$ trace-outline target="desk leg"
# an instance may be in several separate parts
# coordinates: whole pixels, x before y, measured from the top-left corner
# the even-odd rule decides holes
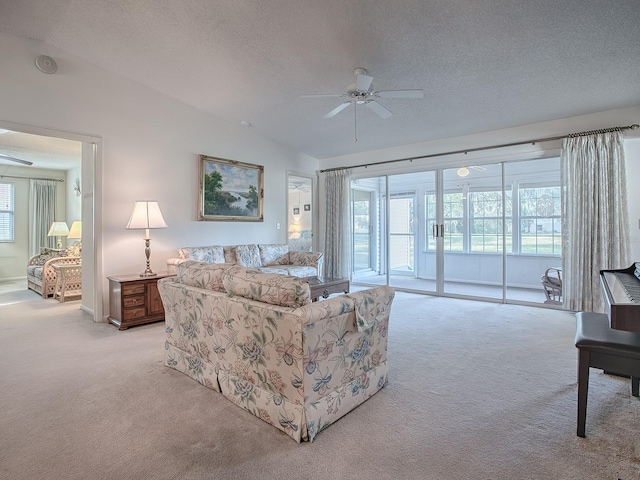
[[[587,402],[588,392],[590,354],[588,350],[578,348],[578,395],[577,418],[577,436],[585,438]]]

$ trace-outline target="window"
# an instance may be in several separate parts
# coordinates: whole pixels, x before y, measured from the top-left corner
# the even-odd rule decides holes
[[[504,195],[505,249],[507,253],[531,255],[562,255],[560,185],[545,184],[519,184],[515,182],[512,190],[508,185]],[[503,248],[503,206],[502,191],[496,190],[465,190],[461,192],[445,192],[443,196],[444,248],[445,252],[501,253]],[[427,251],[435,251],[436,243],[431,231],[436,221],[436,197],[434,192],[426,192],[425,197],[425,243]],[[465,230],[465,221],[468,217],[469,228]],[[511,213],[516,212],[517,218]]]
[[[14,242],[14,183],[6,183],[0,182],[0,242]]]
[[[470,239],[470,251],[476,252],[501,253],[503,248],[502,217],[503,204],[501,191],[477,191],[469,193]],[[504,220],[507,227],[507,252],[511,251],[510,235],[511,233],[511,191],[505,191],[505,216]]]
[[[552,255],[560,255],[562,251],[561,228],[561,194],[559,186],[530,186],[524,185],[519,187],[520,235],[520,253],[527,254]]]
[[[445,193],[443,197],[444,225],[444,251],[464,252],[464,211],[466,198],[461,191],[456,193]]]

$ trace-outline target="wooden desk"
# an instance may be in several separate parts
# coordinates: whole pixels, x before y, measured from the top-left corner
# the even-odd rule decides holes
[[[330,294],[335,293],[349,293],[349,280],[347,279],[324,277],[306,277],[305,280],[309,283],[312,301],[316,301],[321,297],[325,299],[329,297]]]
[[[161,298],[157,288],[157,281],[162,278],[176,275],[173,273],[161,272],[154,276],[142,277],[138,274],[134,274],[108,277],[109,281],[109,299],[110,313],[108,318],[109,322],[117,326],[121,331],[131,326],[160,321],[164,320],[164,310]]]
[[[66,297],[81,297],[82,291],[82,268],[81,264],[61,264],[53,263],[52,267],[56,273],[56,285],[54,291],[54,299],[56,298],[62,303],[65,301]]]

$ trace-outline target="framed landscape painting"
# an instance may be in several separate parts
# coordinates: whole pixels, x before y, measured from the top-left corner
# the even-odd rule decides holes
[[[200,155],[200,174],[199,221],[263,221],[263,166]]]

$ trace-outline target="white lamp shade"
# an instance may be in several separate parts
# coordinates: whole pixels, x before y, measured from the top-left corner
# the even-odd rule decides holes
[[[167,224],[164,220],[158,204],[156,201],[136,201],[129,221],[126,228],[129,229],[147,229],[166,228]]]
[[[48,233],[48,236],[65,236],[69,233],[69,229],[66,223],[67,222],[53,222],[50,227],[50,229]]]
[[[81,221],[74,221],[70,229],[68,234],[67,239],[81,239],[82,237],[82,230]]]

